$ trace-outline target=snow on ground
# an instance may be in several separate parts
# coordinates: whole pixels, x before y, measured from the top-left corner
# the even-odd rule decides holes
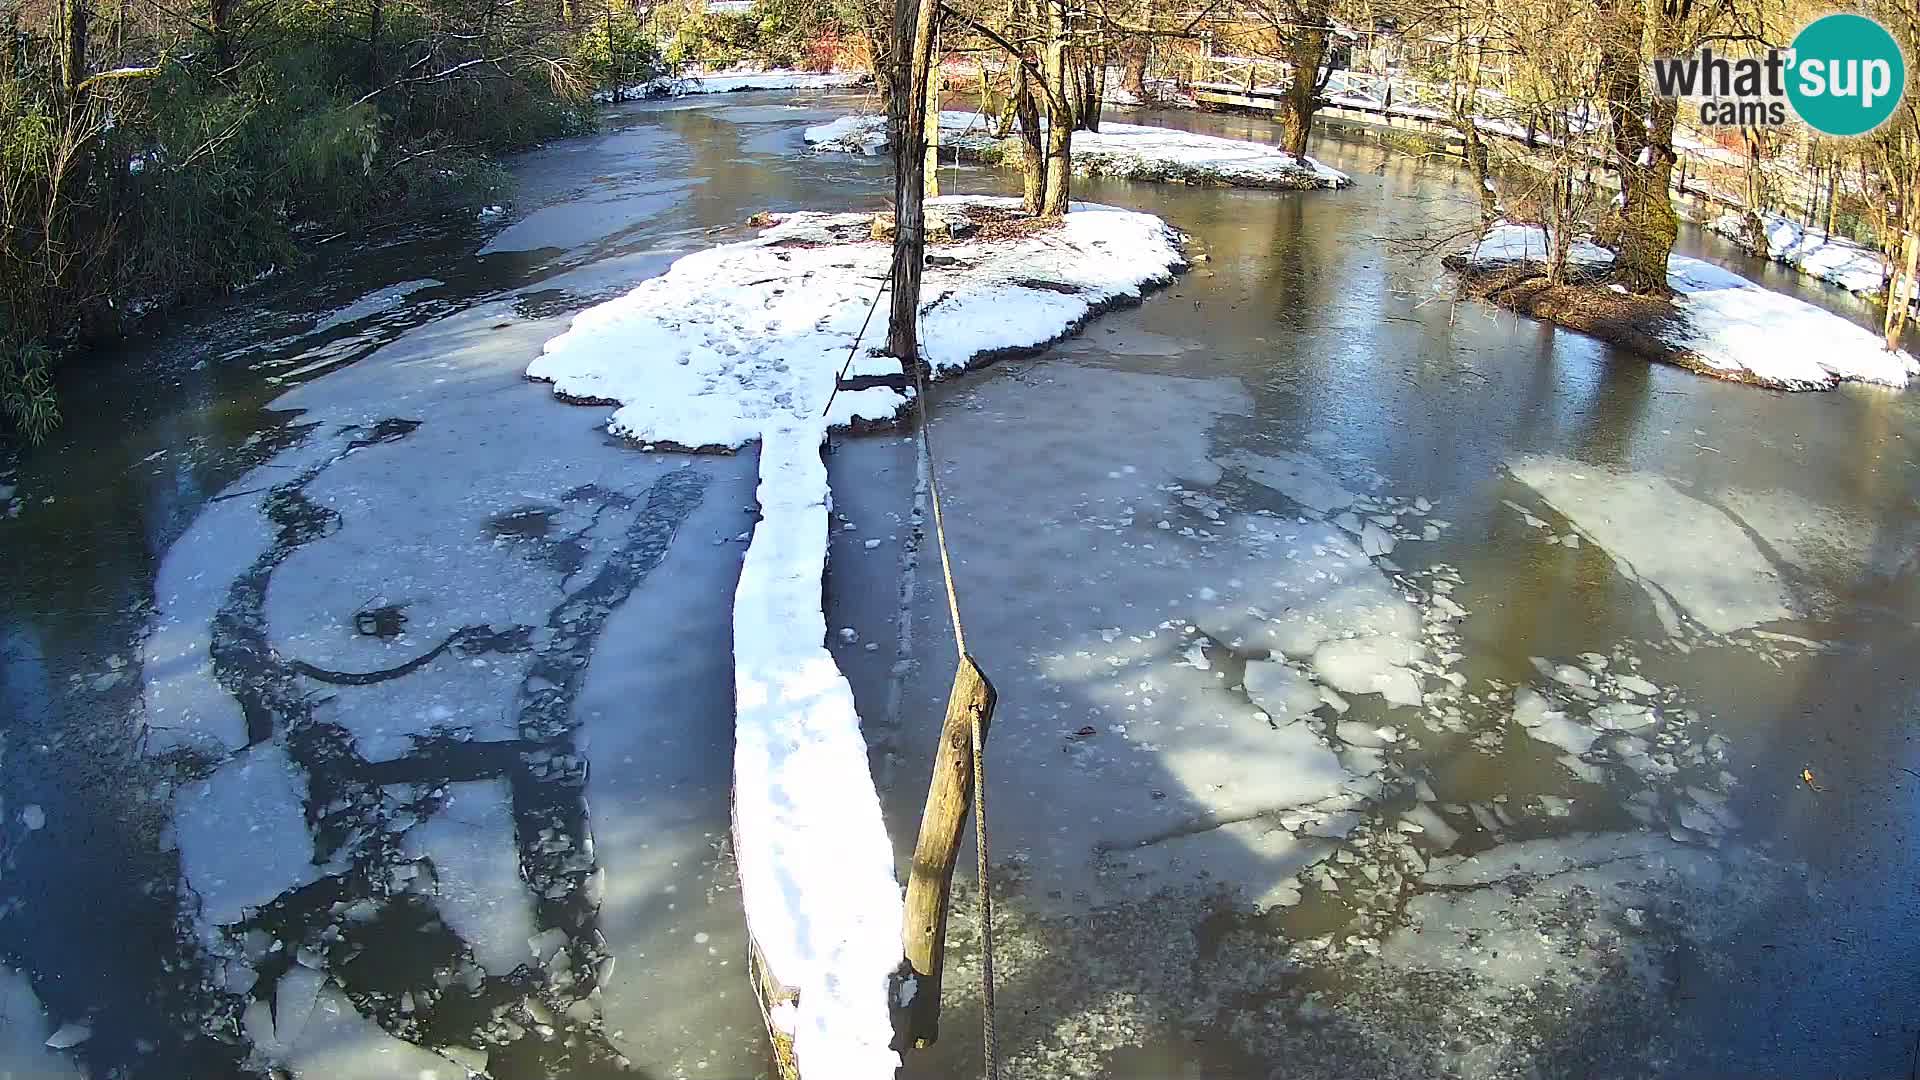
[[[1496,222],[1468,253],[1472,263],[1547,262],[1551,253],[1551,245],[1546,231],[1538,226]],[[1585,239],[1575,239],[1570,245],[1567,258],[1570,265],[1593,267],[1610,265],[1614,257],[1612,252]]]
[[[618,403],[609,430],[632,440],[691,448],[736,448],[785,423],[817,424],[833,397],[829,426],[892,420],[909,398],[887,386],[832,394],[836,377],[888,271],[891,246],[867,240],[870,215],[803,212],[782,217],[756,239],[688,255],[626,296],[588,309],[528,367],[528,377],[551,382],[563,398]],[[957,371],[985,354],[1034,346],[1066,333],[1100,306],[1139,296],[1143,287],[1163,282],[1183,263],[1167,227],[1152,215],[1077,203],[1059,230],[1020,239],[956,243],[940,247],[941,263],[926,272],[922,326],[930,360],[938,371]],[[964,213],[968,206],[1012,210],[1018,200],[957,197],[931,200],[932,207]],[[856,357],[850,375],[899,375],[898,361],[865,353]],[[870,348],[884,333],[876,325],[863,342]]]
[[[1720,369],[1744,371],[1766,384],[1791,389],[1826,389],[1846,380],[1904,388],[1920,368],[1909,352],[1886,350],[1880,336],[1852,322],[1797,299],[1763,288],[1748,279],[1701,260],[1676,255],[1669,258],[1668,278],[1691,331],[1678,342]]]
[[[1704,365],[1742,381],[1788,390],[1828,389],[1846,380],[1903,388],[1920,369],[1920,362],[1903,350],[1889,353],[1878,335],[1830,312],[1761,286],[1741,276],[1701,260],[1675,254],[1668,258],[1668,281],[1682,320],[1661,332],[1669,344],[1692,353]],[[1485,266],[1544,260],[1548,247],[1545,231],[1538,226],[1498,223],[1466,254],[1470,265]],[[1613,253],[1590,242],[1576,239],[1569,253],[1569,263],[1594,268],[1610,265]]]
[[[799,1067],[810,1077],[890,1076],[896,1065],[886,987],[899,958],[900,894],[851,690],[826,648],[822,593],[830,500],[820,446],[831,426],[891,419],[910,399],[889,387],[850,391],[828,400],[890,262],[891,245],[871,240],[869,215],[802,213],[783,217],[756,239],[687,256],[625,296],[582,312],[527,370],[564,397],[617,403],[609,428],[633,440],[695,448],[760,444],[760,514],[734,596],[736,858],[749,927],[772,973],[798,991],[797,1007],[776,1011],[776,1022],[791,1027]],[[1070,331],[1100,306],[1136,296],[1182,264],[1169,229],[1150,215],[1081,204],[1058,229],[1030,236],[946,245],[924,281],[923,335],[936,371],[955,371],[994,351],[1033,347]],[[941,199],[934,207],[949,216],[1012,208],[1013,199]],[[899,374],[899,362],[866,354],[855,361],[853,374]]]
[[[1885,290],[1890,270],[1883,253],[1853,241],[1814,230],[1777,213],[1766,213],[1761,216],[1768,243],[1769,257],[1808,275],[1863,295],[1877,295]],[[1745,214],[1728,210],[1709,221],[1706,227],[1721,235],[1740,242],[1744,240]]]
[[[755,71],[735,70],[709,73],[694,72],[678,76],[663,76],[650,81],[622,86],[617,93],[610,90],[595,91],[591,96],[596,103],[606,104],[619,100],[716,94],[762,90],[806,91],[847,89],[870,83],[871,76],[863,72],[812,72],[775,69]]]
[[[1104,122],[1099,132],[1075,131],[1071,139],[1075,171],[1087,175],[1208,185],[1285,189],[1338,188],[1352,183],[1349,177],[1308,157],[1297,157],[1265,144],[1150,126]],[[941,152],[949,156],[955,153],[991,161],[1019,159],[1011,143],[994,137],[994,120],[978,113],[949,111],[940,115]],[[853,115],[807,128],[803,137],[818,150],[877,154],[885,150],[888,141],[885,116]]]
[[[1552,457],[1522,456],[1507,463],[1514,477],[1534,490],[1586,537],[1606,550],[1623,572],[1643,585],[1670,634],[1680,630],[1675,608],[1714,634],[1724,634],[1794,617],[1786,587],[1743,523],[1707,502],[1694,498],[1657,474],[1623,471]]]

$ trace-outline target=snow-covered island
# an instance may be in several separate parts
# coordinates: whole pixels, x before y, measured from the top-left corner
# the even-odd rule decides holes
[[[1671,363],[1718,378],[1781,390],[1825,390],[1847,380],[1903,388],[1920,370],[1920,365],[1906,350],[1888,351],[1878,335],[1841,317],[1699,259],[1671,254],[1667,280],[1672,300],[1630,295],[1605,280],[1615,256],[1605,248],[1581,239],[1569,249],[1570,283],[1550,286],[1542,268],[1549,251],[1547,234],[1539,226],[1504,223],[1494,225],[1471,249],[1448,257],[1445,264],[1463,274],[1468,292],[1503,306],[1581,330],[1649,359]]]
[[[830,500],[820,447],[831,427],[890,421],[912,401],[900,362],[874,352],[885,316],[858,338],[890,267],[891,245],[876,240],[872,213],[775,215],[759,237],[686,256],[626,295],[583,311],[527,370],[569,400],[617,404],[611,431],[647,445],[730,450],[758,440],[760,512],[734,597],[735,763],[735,853],[750,933],[768,972],[796,994],[768,1011],[808,1077],[892,1077],[898,1064],[888,1008],[888,979],[900,961],[901,896],[852,692],[827,648],[822,599]],[[1079,203],[1057,224],[1042,224],[1019,213],[1017,200],[957,196],[928,201],[938,235],[923,285],[923,339],[934,374],[945,374],[1063,337],[1099,310],[1139,298],[1184,265],[1175,234],[1157,216]],[[894,376],[893,384],[833,392],[851,353],[850,376]]]
[[[1075,131],[1070,142],[1074,172],[1084,175],[1200,185],[1299,190],[1343,188],[1351,183],[1350,177],[1309,157],[1297,157],[1270,145],[1151,126],[1103,122],[1098,132]],[[974,112],[948,111],[940,113],[940,143],[942,155],[992,165],[1017,165],[1023,152],[1018,137],[997,137],[993,118]],[[887,149],[886,117],[861,113],[805,129],[805,140],[818,151],[878,155]]]

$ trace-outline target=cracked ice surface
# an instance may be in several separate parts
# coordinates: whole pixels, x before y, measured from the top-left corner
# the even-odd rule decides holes
[[[519,318],[512,303],[484,303],[411,330],[367,360],[304,384],[276,404],[305,412],[291,445],[232,485],[168,552],[156,577],[157,621],[143,657],[151,749],[185,772],[175,792],[173,829],[186,885],[201,897],[194,933],[205,955],[210,1029],[247,1034],[258,1057],[310,1076],[460,1076],[487,1070],[490,1054],[538,1054],[554,1071],[606,1071],[638,1057],[647,1068],[689,1049],[739,1071],[709,1049],[754,1045],[748,1024],[711,1024],[700,1041],[632,1023],[629,1008],[601,1017],[614,955],[643,956],[673,935],[652,920],[600,922],[608,875],[594,860],[592,811],[584,796],[590,725],[631,726],[636,712],[677,730],[699,721],[678,709],[686,689],[665,679],[627,681],[616,709],[576,710],[591,660],[602,647],[629,661],[639,640],[725,649],[725,613],[687,623],[650,610],[627,612],[629,598],[668,559],[678,580],[731,582],[739,552],[721,542],[745,526],[746,460],[662,460],[609,444],[594,421],[525,387],[524,358],[560,326]],[[654,994],[685,1003],[679,1014],[717,1020],[728,996],[705,963],[698,969],[635,965]],[[652,819],[640,844],[701,846],[727,820],[722,802]],[[651,886],[666,893],[697,880],[692,866],[670,862]],[[672,787],[608,796],[610,817]],[[679,774],[686,760],[656,739],[657,773]],[[703,504],[699,540],[674,540]],[[737,923],[737,902],[722,892],[710,901]],[[670,612],[699,606],[676,593],[659,599]]]
[[[1033,884],[1026,894],[1044,908],[1136,896],[1201,880],[1226,884],[1262,906],[1296,899],[1295,874],[1330,850],[1380,790],[1380,736],[1365,728],[1370,748],[1351,747],[1332,738],[1323,715],[1341,695],[1321,683],[1320,663],[1369,699],[1406,698],[1411,662],[1426,655],[1421,615],[1345,531],[1324,522],[1229,512],[1179,478],[1211,475],[1207,431],[1218,418],[1248,408],[1236,384],[1094,369],[1054,361],[960,392],[943,409],[947,445],[968,448],[942,462],[951,542],[969,596],[992,596],[968,608],[969,641],[1002,691],[990,766],[1005,790],[1045,790],[1048,814],[1001,815],[995,840]],[[913,676],[936,698],[950,670],[943,662]],[[940,656],[940,626],[934,625],[925,648]],[[1006,519],[1032,523],[1016,531],[996,527]],[[1330,641],[1351,651],[1317,654]]]
[[[962,389],[943,402],[942,485],[971,646],[1003,694],[988,762],[996,784],[995,857],[1009,889],[998,971],[1071,1011],[1066,1020],[1007,1025],[1012,1067],[1040,1075],[1115,1076],[1156,1048],[1169,1014],[1181,1036],[1240,1045],[1259,1063],[1288,1057],[1307,1075],[1518,1075],[1543,1052],[1535,1007],[1641,1010],[1673,987],[1675,950],[1725,933],[1718,912],[1750,909],[1780,876],[1737,841],[1725,737],[1626,640],[1516,664],[1487,640],[1503,616],[1468,610],[1487,599],[1433,544],[1451,528],[1431,499],[1399,492],[1360,463],[1313,447],[1212,445],[1235,437],[1246,401],[1235,384],[1049,361]],[[922,580],[907,715],[935,715],[948,672],[942,595]],[[973,974],[961,958],[949,978]]]
[[[1643,585],[1671,634],[1679,630],[1674,608],[1715,634],[1726,634],[1795,616],[1776,568],[1758,548],[1740,520],[1710,504],[1687,494],[1656,474],[1615,470],[1554,457],[1524,456],[1509,462],[1509,469],[1594,542],[1605,548],[1627,575]]]

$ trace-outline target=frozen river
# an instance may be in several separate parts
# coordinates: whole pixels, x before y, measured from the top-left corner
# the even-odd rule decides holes
[[[1077,195],[1155,212],[1192,236],[1196,265],[1169,288],[1037,357],[1003,362],[936,392],[936,447],[970,642],[1001,691],[990,756],[1000,914],[1000,1046],[1014,1076],[1148,1077],[1905,1075],[1920,1036],[1913,838],[1920,779],[1909,659],[1920,645],[1913,397],[1865,388],[1782,396],[1643,365],[1582,337],[1460,302],[1433,258],[1393,242],[1473,214],[1471,183],[1443,162],[1326,138],[1316,153],[1357,180],[1347,191],[1275,194],[1085,181]],[[805,154],[800,130],[854,108],[856,98],[751,96],[623,107],[600,134],[523,156],[509,213],[425,227],[332,257],[77,373],[57,443],[0,474],[10,588],[0,620],[4,1036],[0,1069],[24,1075],[407,1077],[750,1077],[767,1073],[727,843],[731,740],[729,597],[753,516],[754,457],[642,453],[605,435],[605,407],[563,405],[522,373],[572,313],[721,238],[758,209],[877,207],[891,186],[884,162]],[[925,464],[898,434],[836,440],[828,622],[866,721],[895,841],[909,845],[952,653],[931,552],[919,546]],[[978,1075],[972,890],[962,889],[941,1044],[910,1060],[910,1076]],[[1687,249],[1864,320],[1857,302],[1688,234]],[[1263,121],[1166,113],[1155,121],[1270,141]],[[963,169],[948,190],[1004,190],[1016,177]]]

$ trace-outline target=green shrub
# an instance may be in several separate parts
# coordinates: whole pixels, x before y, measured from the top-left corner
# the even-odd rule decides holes
[[[51,379],[53,356],[45,346],[38,343],[10,345],[0,344],[0,418],[4,418],[7,427],[37,445],[59,422],[60,414]]]
[[[629,12],[589,20],[575,50],[575,58],[581,69],[581,75],[591,86],[629,86],[649,81],[663,73],[665,68],[662,56],[638,18]]]

